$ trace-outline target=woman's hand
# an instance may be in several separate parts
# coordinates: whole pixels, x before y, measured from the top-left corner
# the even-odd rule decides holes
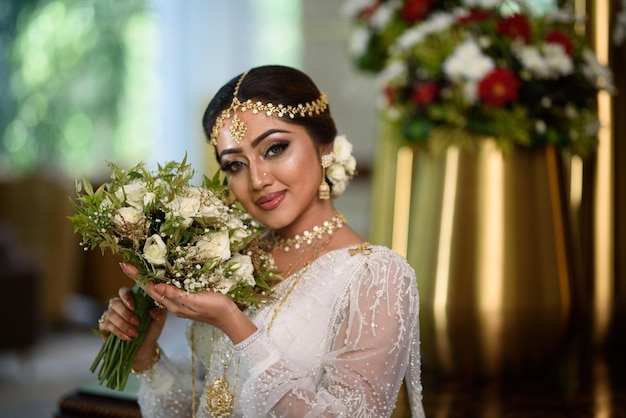
[[[236,344],[246,339],[256,331],[256,327],[250,318],[240,310],[230,298],[220,293],[208,291],[196,293],[188,293],[174,286],[161,283],[157,284],[148,281],[142,285],[147,294],[178,317],[189,319],[210,324],[220,329]],[[129,264],[120,264],[126,275],[134,279],[138,277],[137,269]]]
[[[111,333],[123,340],[129,341],[139,335],[136,328],[139,324],[139,318],[132,312],[135,308],[135,302],[130,288],[126,287],[119,288],[119,297],[112,298],[109,302],[108,308],[103,314],[99,323],[100,330],[107,334]],[[151,364],[155,354],[158,339],[164,326],[167,315],[167,311],[156,308],[150,311],[151,320],[144,340],[136,355],[132,368],[139,371],[148,368]],[[138,274],[136,269],[132,270],[124,271],[131,279],[136,280]]]

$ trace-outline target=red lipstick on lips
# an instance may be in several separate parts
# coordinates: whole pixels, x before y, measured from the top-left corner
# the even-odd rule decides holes
[[[283,199],[286,193],[285,191],[279,191],[281,192],[276,192],[265,195],[256,200],[255,204],[259,207],[264,210],[270,210],[274,209],[279,206]]]

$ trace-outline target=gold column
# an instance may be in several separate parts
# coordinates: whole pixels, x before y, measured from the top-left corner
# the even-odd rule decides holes
[[[599,143],[596,160],[593,189],[594,224],[593,233],[594,246],[593,251],[593,337],[596,344],[603,343],[609,330],[613,309],[613,290],[615,286],[614,253],[614,228],[615,224],[614,201],[614,147],[612,110],[612,100],[609,94],[601,91],[598,96],[599,116],[601,127],[598,137]],[[588,13],[591,17],[589,34],[592,40],[592,47],[595,51],[599,61],[605,65],[609,63],[610,27],[611,18],[609,1],[589,1]]]

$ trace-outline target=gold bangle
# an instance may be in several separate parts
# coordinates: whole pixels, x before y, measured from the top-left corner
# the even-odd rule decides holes
[[[145,373],[153,368],[155,364],[159,361],[161,353],[161,350],[159,345],[157,344],[156,346],[155,353],[153,357],[149,366],[142,370],[138,371],[134,369],[131,369],[131,373],[134,374],[141,374]]]

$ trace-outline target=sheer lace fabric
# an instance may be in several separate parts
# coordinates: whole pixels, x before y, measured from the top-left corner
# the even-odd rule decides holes
[[[206,324],[190,323],[188,335],[193,341],[198,378],[195,384],[197,417],[213,417],[207,406],[205,390],[223,375],[235,397],[234,417],[387,417],[392,413],[402,381],[406,377],[413,417],[424,417],[421,397],[418,312],[419,306],[414,272],[405,260],[387,248],[375,246],[372,250],[351,255],[349,249],[337,250],[324,255],[314,262],[296,283],[297,273],[277,286],[277,300],[250,313],[259,330],[244,342],[234,347],[220,331]],[[157,417],[191,416],[191,372],[189,358],[186,365],[171,360],[164,355],[154,368],[141,377],[139,401],[144,416]],[[271,319],[282,295],[286,294],[295,282],[295,286],[270,327]]]

